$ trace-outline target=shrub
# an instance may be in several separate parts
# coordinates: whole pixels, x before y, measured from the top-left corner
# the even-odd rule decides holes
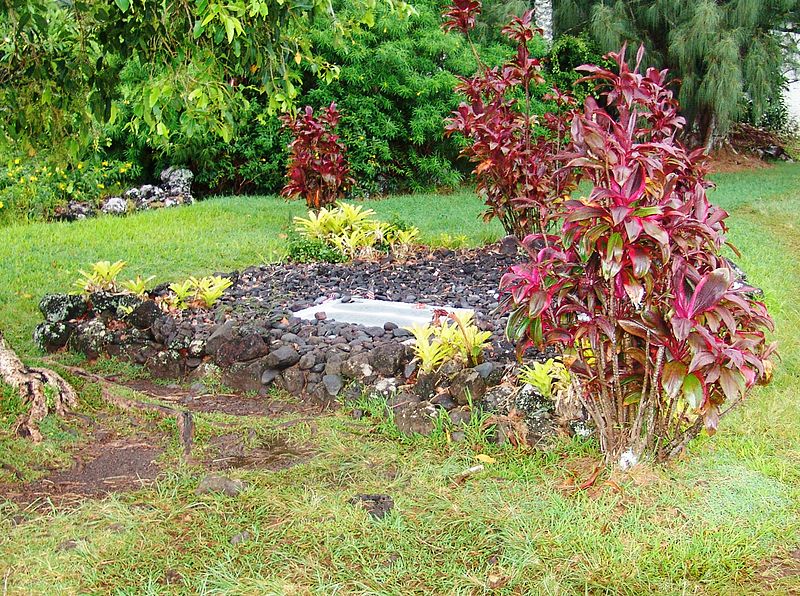
[[[92,264],[89,272],[79,270],[81,277],[73,283],[83,293],[89,293],[103,291],[116,292],[119,288],[117,282],[117,278],[128,263],[120,260],[113,263],[109,261],[100,261]]]
[[[181,282],[175,282],[169,285],[170,294],[164,302],[170,309],[203,308],[212,308],[223,295],[225,290],[233,285],[229,279],[219,276],[207,276],[201,278],[191,277]]]
[[[415,338],[413,348],[415,356],[419,363],[420,371],[424,373],[435,372],[445,361],[457,359],[472,367],[482,362],[483,353],[491,337],[491,332],[480,330],[473,322],[473,313],[459,315],[445,311],[437,312],[433,322],[428,325],[414,325],[407,328]]]
[[[476,60],[461,36],[444,33],[440,27],[440,1],[426,0],[414,4],[419,14],[402,20],[386,6],[375,6],[375,25],[355,31],[346,44],[330,33],[329,23],[321,22],[309,32],[314,50],[323,62],[338,65],[338,78],[323,82],[315,71],[316,65],[303,60],[299,68],[305,72],[295,101],[299,105],[327,106],[334,101],[343,116],[336,131],[346,148],[351,173],[356,181],[351,193],[365,197],[393,192],[458,186],[468,169],[458,155],[461,139],[445,137],[441,121],[456,108],[460,100],[454,90],[456,76],[475,73]],[[111,155],[142,164],[151,175],[174,163],[187,163],[195,173],[196,193],[278,193],[284,184],[290,135],[281,127],[279,117],[270,112],[268,102],[243,88],[247,103],[236,111],[230,143],[209,131],[182,126],[173,112],[162,117],[172,122],[168,138],[129,127],[142,85],[150,85],[151,77],[165,77],[156,66],[129,61],[121,73],[121,100],[116,101],[117,121],[105,131],[112,141]],[[484,62],[498,65],[512,53],[507,43],[483,43],[476,46]],[[336,11],[347,18],[360,10],[355,2],[346,1]]]
[[[348,261],[347,257],[334,247],[322,240],[314,240],[297,234],[291,236],[288,245],[288,255],[291,260],[298,263],[307,263],[318,262],[339,263]]]
[[[307,262],[311,260],[322,260],[330,262],[341,262],[355,258],[369,258],[380,252],[385,252],[391,249],[399,256],[407,255],[419,236],[419,230],[412,227],[401,227],[374,219],[374,210],[339,202],[335,207],[323,208],[317,212],[309,211],[307,219],[295,217],[295,232],[299,237],[290,248],[290,255],[296,252],[298,262]]]
[[[344,154],[345,149],[335,132],[339,119],[339,113],[334,102],[315,117],[313,108],[308,106],[297,115],[287,114],[281,119],[295,137],[289,146],[288,182],[281,194],[293,198],[303,198],[309,208],[317,210],[332,204],[342,198],[353,182]]]
[[[606,460],[625,467],[648,455],[662,461],[678,453],[704,429],[713,434],[720,419],[742,400],[750,387],[768,374],[773,346],[766,343],[764,331],[773,327],[766,308],[737,277],[720,253],[726,242],[725,212],[708,202],[705,158],[701,150],[689,152],[675,138],[684,125],[665,73],[651,68],[640,74],[641,49],[633,70],[626,64],[624,51],[613,55],[617,72],[590,65],[581,70],[600,87],[602,102],[589,97],[571,125],[571,146],[565,156],[568,168],[577,168],[593,187],[588,197],[568,200],[560,208],[563,224],[558,234],[535,234],[525,239],[532,259],[506,273],[501,283],[505,307],[511,311],[507,334],[520,341],[520,351],[532,344],[557,346],[563,350],[575,393],[595,423]]]
[[[531,42],[542,34],[532,23],[532,11],[527,11],[522,16],[513,18],[503,32],[516,46],[516,55],[501,67],[490,68],[481,63],[478,74],[470,78],[462,78],[457,90],[466,96],[446,126],[447,134],[462,133],[468,142],[461,153],[476,165],[473,173],[477,181],[477,187],[488,208],[484,219],[498,218],[507,233],[522,238],[534,228],[543,233],[553,218],[554,207],[573,187],[570,171],[559,167],[558,157],[565,142],[568,116],[547,113],[540,119],[532,113],[531,105],[534,91],[544,86],[541,61],[531,53]],[[458,0],[446,14],[445,29],[459,31],[468,37],[481,8],[479,0]],[[572,98],[554,89],[546,98],[555,102],[556,111],[568,111],[575,102]]]
[[[103,198],[119,193],[127,187],[127,182],[136,177],[139,170],[132,163],[112,160],[80,161],[73,165],[65,163],[54,165],[43,159],[35,158],[17,158],[7,162],[4,175],[0,176],[0,201],[4,206],[0,212],[0,222],[44,220],[54,219],[58,212],[58,208],[72,200],[84,202],[97,207]]]
[[[570,382],[569,373],[563,363],[554,359],[549,359],[544,362],[534,362],[532,365],[523,367],[520,371],[519,380],[523,383],[528,384],[536,389],[545,397],[549,399],[561,394],[568,390]]]

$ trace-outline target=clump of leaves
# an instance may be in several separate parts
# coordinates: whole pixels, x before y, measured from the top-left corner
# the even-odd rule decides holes
[[[109,261],[100,261],[92,264],[89,272],[79,270],[80,278],[73,283],[84,293],[90,293],[100,291],[105,291],[114,292],[118,291],[117,278],[126,265],[126,262],[121,260],[113,263]]]
[[[607,462],[625,467],[648,455],[662,461],[677,454],[705,428],[711,435],[720,419],[741,402],[750,387],[768,375],[775,346],[766,342],[765,333],[773,324],[764,304],[754,298],[753,290],[739,280],[720,251],[726,243],[726,212],[709,203],[706,159],[702,150],[688,151],[676,138],[684,124],[664,70],[639,70],[644,50],[640,50],[633,69],[627,64],[624,50],[612,55],[617,72],[589,65],[580,69],[599,89],[602,101],[587,97],[583,111],[572,121],[570,146],[561,158],[593,186],[588,198],[566,200],[559,211],[564,223],[557,234],[535,234],[525,239],[531,262],[513,267],[500,282],[505,307],[510,313],[507,334],[517,340],[520,354],[530,345],[554,345],[562,349],[575,394],[594,421]]]
[[[147,285],[156,277],[152,276],[143,279],[140,275],[137,275],[135,279],[130,279],[121,283],[122,288],[135,295],[141,297],[145,295],[147,291]]]
[[[419,230],[415,228],[401,229],[391,224],[374,219],[375,212],[371,209],[365,209],[361,206],[341,202],[334,206],[321,208],[318,212],[310,211],[307,218],[294,217],[295,231],[302,238],[312,243],[321,243],[333,250],[338,257],[331,258],[324,250],[315,245],[302,245],[296,249],[302,259],[306,254],[302,251],[317,252],[326,257],[322,260],[338,262],[356,258],[369,258],[391,249],[401,256],[409,253],[414,242],[419,236]]]
[[[471,312],[460,315],[442,310],[437,311],[431,324],[427,325],[414,325],[407,328],[415,338],[415,343],[413,347],[415,357],[418,361],[422,372],[427,373],[435,371],[446,361],[456,358],[461,360],[470,367],[482,363],[484,349],[488,346],[491,332],[481,330],[473,323],[473,316]]]
[[[166,303],[171,308],[177,309],[194,308],[212,308],[223,295],[225,290],[232,286],[232,282],[228,279],[220,276],[208,276],[200,278],[191,277],[181,282],[174,282],[168,286],[172,294],[167,299]]]
[[[543,233],[555,216],[555,206],[575,188],[571,169],[562,168],[561,149],[565,144],[575,100],[554,88],[545,98],[555,103],[556,110],[539,118],[532,113],[531,102],[534,88],[545,84],[540,60],[532,57],[530,45],[535,36],[542,36],[533,23],[533,10],[513,19],[501,32],[516,45],[516,53],[505,65],[491,68],[482,63],[476,51],[475,56],[479,63],[478,73],[470,78],[461,78],[456,90],[466,97],[448,121],[445,130],[448,136],[459,132],[468,141],[461,154],[477,165],[473,172],[477,182],[477,190],[486,203],[485,219],[498,218],[507,233],[522,238],[534,229]],[[471,44],[470,33],[481,10],[481,2],[477,0],[457,0],[445,13],[444,30],[462,32]]]
[[[211,308],[222,296],[226,290],[232,286],[232,282],[228,279],[220,276],[209,276],[201,278],[190,278],[194,285],[195,291],[195,300],[201,304],[206,308]]]
[[[345,149],[335,132],[340,116],[334,102],[315,116],[313,108],[308,106],[296,115],[287,114],[281,120],[295,138],[289,145],[288,182],[282,191],[283,195],[292,198],[303,198],[310,209],[318,210],[334,203],[344,196],[353,183],[345,155]]]
[[[293,262],[300,263],[324,262],[333,263],[340,263],[348,260],[346,256],[323,240],[318,240],[312,239],[299,235],[294,235],[289,239],[288,250],[288,256]]]
[[[568,388],[570,384],[570,379],[569,372],[562,362],[552,358],[542,362],[535,362],[530,365],[522,367],[519,374],[519,382],[530,385],[536,389],[546,398],[552,398]]]

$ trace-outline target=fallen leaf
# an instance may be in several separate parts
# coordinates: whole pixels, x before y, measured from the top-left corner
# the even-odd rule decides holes
[[[488,455],[484,454],[479,454],[475,456],[475,459],[483,463],[487,464],[491,464],[496,463],[496,460],[492,457]]]
[[[495,590],[499,589],[503,587],[508,583],[509,579],[508,577],[495,572],[496,573],[490,573],[487,578],[487,588],[491,590]]]

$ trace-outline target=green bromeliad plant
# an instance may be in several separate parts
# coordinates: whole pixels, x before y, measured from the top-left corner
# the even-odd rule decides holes
[[[290,244],[290,256],[295,260],[302,262],[316,259],[305,259],[306,255],[311,256],[315,254],[323,259],[338,262],[358,258],[371,258],[380,253],[391,250],[400,257],[409,255],[419,238],[419,229],[412,227],[403,227],[375,219],[375,210],[365,209],[361,206],[340,202],[334,206],[321,208],[318,212],[309,211],[307,218],[294,217],[295,231],[301,239]]]
[[[484,350],[488,347],[492,332],[480,330],[474,323],[472,312],[460,315],[441,311],[436,313],[433,322],[427,325],[414,325],[407,328],[413,334],[415,342],[413,346],[415,357],[419,363],[420,371],[424,373],[432,373],[448,360],[458,359],[470,368],[482,363]]]

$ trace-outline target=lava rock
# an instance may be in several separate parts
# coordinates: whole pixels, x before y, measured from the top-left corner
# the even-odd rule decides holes
[[[113,316],[117,316],[121,306],[127,306],[131,305],[131,299],[135,300],[138,304],[139,299],[129,294],[118,293],[103,291],[92,292],[89,296],[89,302],[93,311],[97,314],[103,314]]]
[[[82,353],[91,358],[95,358],[101,354],[105,348],[113,339],[113,335],[99,319],[92,319],[78,324],[70,338],[69,345],[71,349]]]
[[[82,296],[69,294],[48,294],[43,297],[39,304],[39,309],[47,321],[54,322],[66,321],[79,318],[85,314],[87,310],[87,304]]]
[[[450,394],[455,402],[460,405],[466,405],[471,402],[476,402],[481,400],[486,390],[486,385],[479,372],[474,369],[466,369],[456,374],[451,380],[450,387]]]
[[[142,330],[149,329],[153,326],[156,320],[160,318],[164,314],[156,302],[152,300],[145,300],[133,309],[125,318],[127,322],[137,328]]]
[[[290,367],[283,371],[278,378],[279,380],[279,386],[291,394],[296,395],[304,395],[306,388],[306,377],[305,372],[296,367]]]
[[[452,409],[448,414],[451,422],[455,426],[464,426],[468,425],[471,419],[472,415],[471,410],[464,408]]]
[[[153,377],[157,379],[179,379],[185,376],[185,363],[186,359],[177,351],[173,350],[164,350],[159,352],[153,357],[149,359],[146,363],[148,370]]]
[[[263,359],[244,363],[239,362],[235,363],[228,368],[223,368],[221,380],[224,385],[238,391],[259,393],[262,390],[264,373],[268,370],[266,364]]]
[[[280,372],[279,370],[271,368],[267,368],[262,372],[261,381],[262,385],[269,385],[279,376]]]
[[[34,331],[33,338],[35,344],[44,351],[51,353],[59,350],[67,345],[76,327],[73,323],[60,321],[56,322],[46,321],[39,324]]]
[[[401,373],[404,366],[406,355],[406,347],[396,342],[387,342],[380,345],[372,350],[369,355],[369,360],[373,369],[380,375],[387,377],[393,377]]]
[[[436,415],[436,408],[427,402],[416,402],[410,401],[403,404],[398,404],[393,410],[394,422],[400,432],[407,435],[411,435],[418,434],[427,436],[431,434],[434,429],[434,419]]]
[[[337,397],[343,386],[343,378],[339,375],[326,375],[322,377],[322,382],[327,393],[331,398]]]
[[[263,338],[257,333],[240,330],[232,339],[219,345],[213,355],[215,361],[222,367],[227,367],[237,362],[246,362],[259,358],[268,354],[269,348]],[[274,366],[270,361],[267,365]],[[205,349],[208,351],[208,342]]]
[[[353,355],[343,363],[341,369],[343,376],[350,379],[361,380],[368,382],[375,378],[375,374],[370,362],[369,355],[362,352]]]
[[[295,349],[287,345],[283,345],[275,349],[270,351],[266,358],[267,365],[271,368],[282,370],[290,367],[298,363],[301,357]]]

